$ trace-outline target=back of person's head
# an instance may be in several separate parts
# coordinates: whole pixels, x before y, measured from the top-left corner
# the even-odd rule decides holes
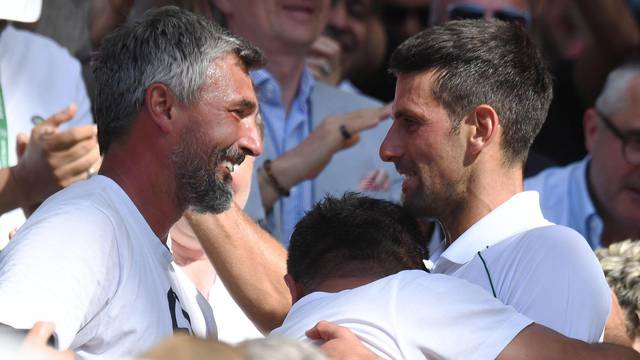
[[[491,106],[499,116],[502,133],[501,142],[505,165],[522,165],[526,159],[529,148],[545,120],[552,97],[552,79],[541,53],[521,26],[495,20],[462,20],[448,22],[443,25],[432,27],[408,39],[395,50],[391,57],[390,70],[397,75],[433,72],[435,76],[432,94],[435,100],[445,108],[451,121],[453,131],[457,131],[464,117],[479,105],[485,104]]]
[[[101,151],[106,152],[110,144],[127,133],[144,103],[146,89],[153,83],[162,83],[169,87],[180,102],[191,105],[199,100],[202,86],[207,78],[207,74],[213,62],[227,55],[236,55],[241,65],[248,69],[260,66],[263,62],[262,53],[251,44],[235,36],[203,17],[176,7],[166,7],[148,11],[139,21],[123,26],[106,37],[93,61],[96,90],[94,105],[95,117],[99,131],[98,135]]]
[[[167,339],[136,359],[141,360],[198,360],[203,359],[218,360],[246,360],[250,359],[240,350],[230,345],[219,342],[209,339],[202,339],[182,333],[177,333]]]
[[[625,315],[625,324],[627,332],[630,338],[635,338],[640,325],[640,240],[627,240],[614,243],[607,248],[601,248],[596,250],[596,255],[600,261],[607,280],[610,286],[614,291],[618,299],[618,301]]]
[[[247,340],[242,342],[237,345],[237,349],[241,350],[250,360],[259,360],[263,359],[276,360],[324,360],[326,358],[321,351],[313,346],[313,345],[282,337],[274,337]]]
[[[312,292],[320,283],[328,279],[368,276],[376,276],[380,278],[403,270],[416,269],[424,269],[425,250],[419,245],[422,236],[417,221],[409,212],[399,205],[387,201],[365,197],[354,193],[347,193],[341,198],[329,196],[310,209],[296,226],[291,238],[287,263],[289,275],[302,286],[304,294]]]

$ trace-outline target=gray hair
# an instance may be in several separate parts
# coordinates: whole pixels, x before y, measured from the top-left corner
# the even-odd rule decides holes
[[[625,322],[627,333],[631,338],[635,338],[636,330],[640,324],[640,240],[626,240],[624,241],[615,243],[606,248],[597,249],[595,253],[601,264],[608,282],[618,298],[619,303],[625,315]]]
[[[260,359],[281,360],[325,360],[326,358],[319,349],[312,345],[283,337],[275,336],[270,336],[265,338],[247,340],[237,344],[236,348],[240,349],[249,359],[256,360]]]
[[[148,11],[141,20],[118,29],[104,39],[100,51],[94,55],[93,63],[96,82],[96,94],[94,108],[101,152],[105,153],[112,142],[126,134],[131,126],[134,118],[144,104],[145,92],[152,83],[161,83],[170,88],[180,102],[191,105],[199,100],[200,90],[206,79],[208,69],[215,60],[230,54],[237,56],[241,64],[246,70],[261,66],[264,61],[262,52],[252,45],[218,26],[207,19],[176,7],[165,7]]]
[[[629,87],[631,80],[640,74],[640,61],[634,60],[624,64],[610,72],[602,91],[595,102],[596,108],[601,111],[607,116],[611,116],[623,110],[627,104],[627,97],[626,93]]]

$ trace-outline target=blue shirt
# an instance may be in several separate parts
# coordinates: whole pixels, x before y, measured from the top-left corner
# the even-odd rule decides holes
[[[564,167],[557,167],[548,169],[531,178],[525,179],[525,189],[538,191],[540,195],[540,204],[545,218],[557,224],[569,227],[580,233],[587,241],[592,249],[600,247],[603,228],[603,221],[597,213],[588,190],[587,179],[587,170],[590,159],[588,155],[585,159],[568,165]]]
[[[282,101],[282,94],[280,86],[276,79],[265,69],[255,70],[250,74],[255,86],[265,127],[265,137],[268,137],[263,154],[264,158],[274,159],[300,144],[311,133],[311,113],[310,98],[315,82],[311,73],[305,66],[296,96],[293,101],[288,114]],[[280,205],[281,232],[279,241],[287,247],[290,237],[297,222],[312,205],[313,199],[313,191],[312,180],[300,182],[291,188],[289,197],[280,197],[278,201]]]

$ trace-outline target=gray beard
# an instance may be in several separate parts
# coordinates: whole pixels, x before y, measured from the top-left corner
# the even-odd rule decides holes
[[[199,213],[211,213],[218,214],[229,209],[233,196],[233,191],[229,179],[220,179],[216,173],[216,169],[222,161],[225,151],[215,150],[210,153],[198,150],[195,145],[200,142],[195,139],[183,139],[180,146],[172,152],[172,161],[175,171],[175,175],[178,203]]]

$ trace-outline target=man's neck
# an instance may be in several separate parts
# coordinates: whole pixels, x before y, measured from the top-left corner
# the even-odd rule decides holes
[[[293,56],[283,55],[278,56],[278,55],[271,56],[267,55],[268,61],[266,69],[276,80],[279,84],[282,92],[282,100],[286,113],[288,114],[291,108],[293,102],[299,90],[305,64],[305,59]]]
[[[444,229],[447,246],[458,238],[472,226],[486,216],[495,209],[510,199],[516,194],[523,191],[523,180],[521,171],[518,167],[517,169],[501,169],[495,172],[496,176],[486,176],[486,173],[476,177],[469,185],[465,192],[465,197],[459,206],[451,211],[451,213],[440,217]]]
[[[380,279],[380,276],[365,276],[347,277],[340,277],[330,278],[323,281],[317,286],[315,288],[312,292],[326,292],[333,293],[338,292],[344,290],[356,288],[370,283]]]
[[[173,177],[161,169],[171,168],[167,160],[161,160],[162,156],[158,156],[157,152],[142,144],[130,146],[114,146],[106,153],[99,173],[110,178],[119,185],[132,201],[157,237],[165,244],[169,229],[180,217],[184,209],[180,208],[176,197],[171,195],[175,193]]]

